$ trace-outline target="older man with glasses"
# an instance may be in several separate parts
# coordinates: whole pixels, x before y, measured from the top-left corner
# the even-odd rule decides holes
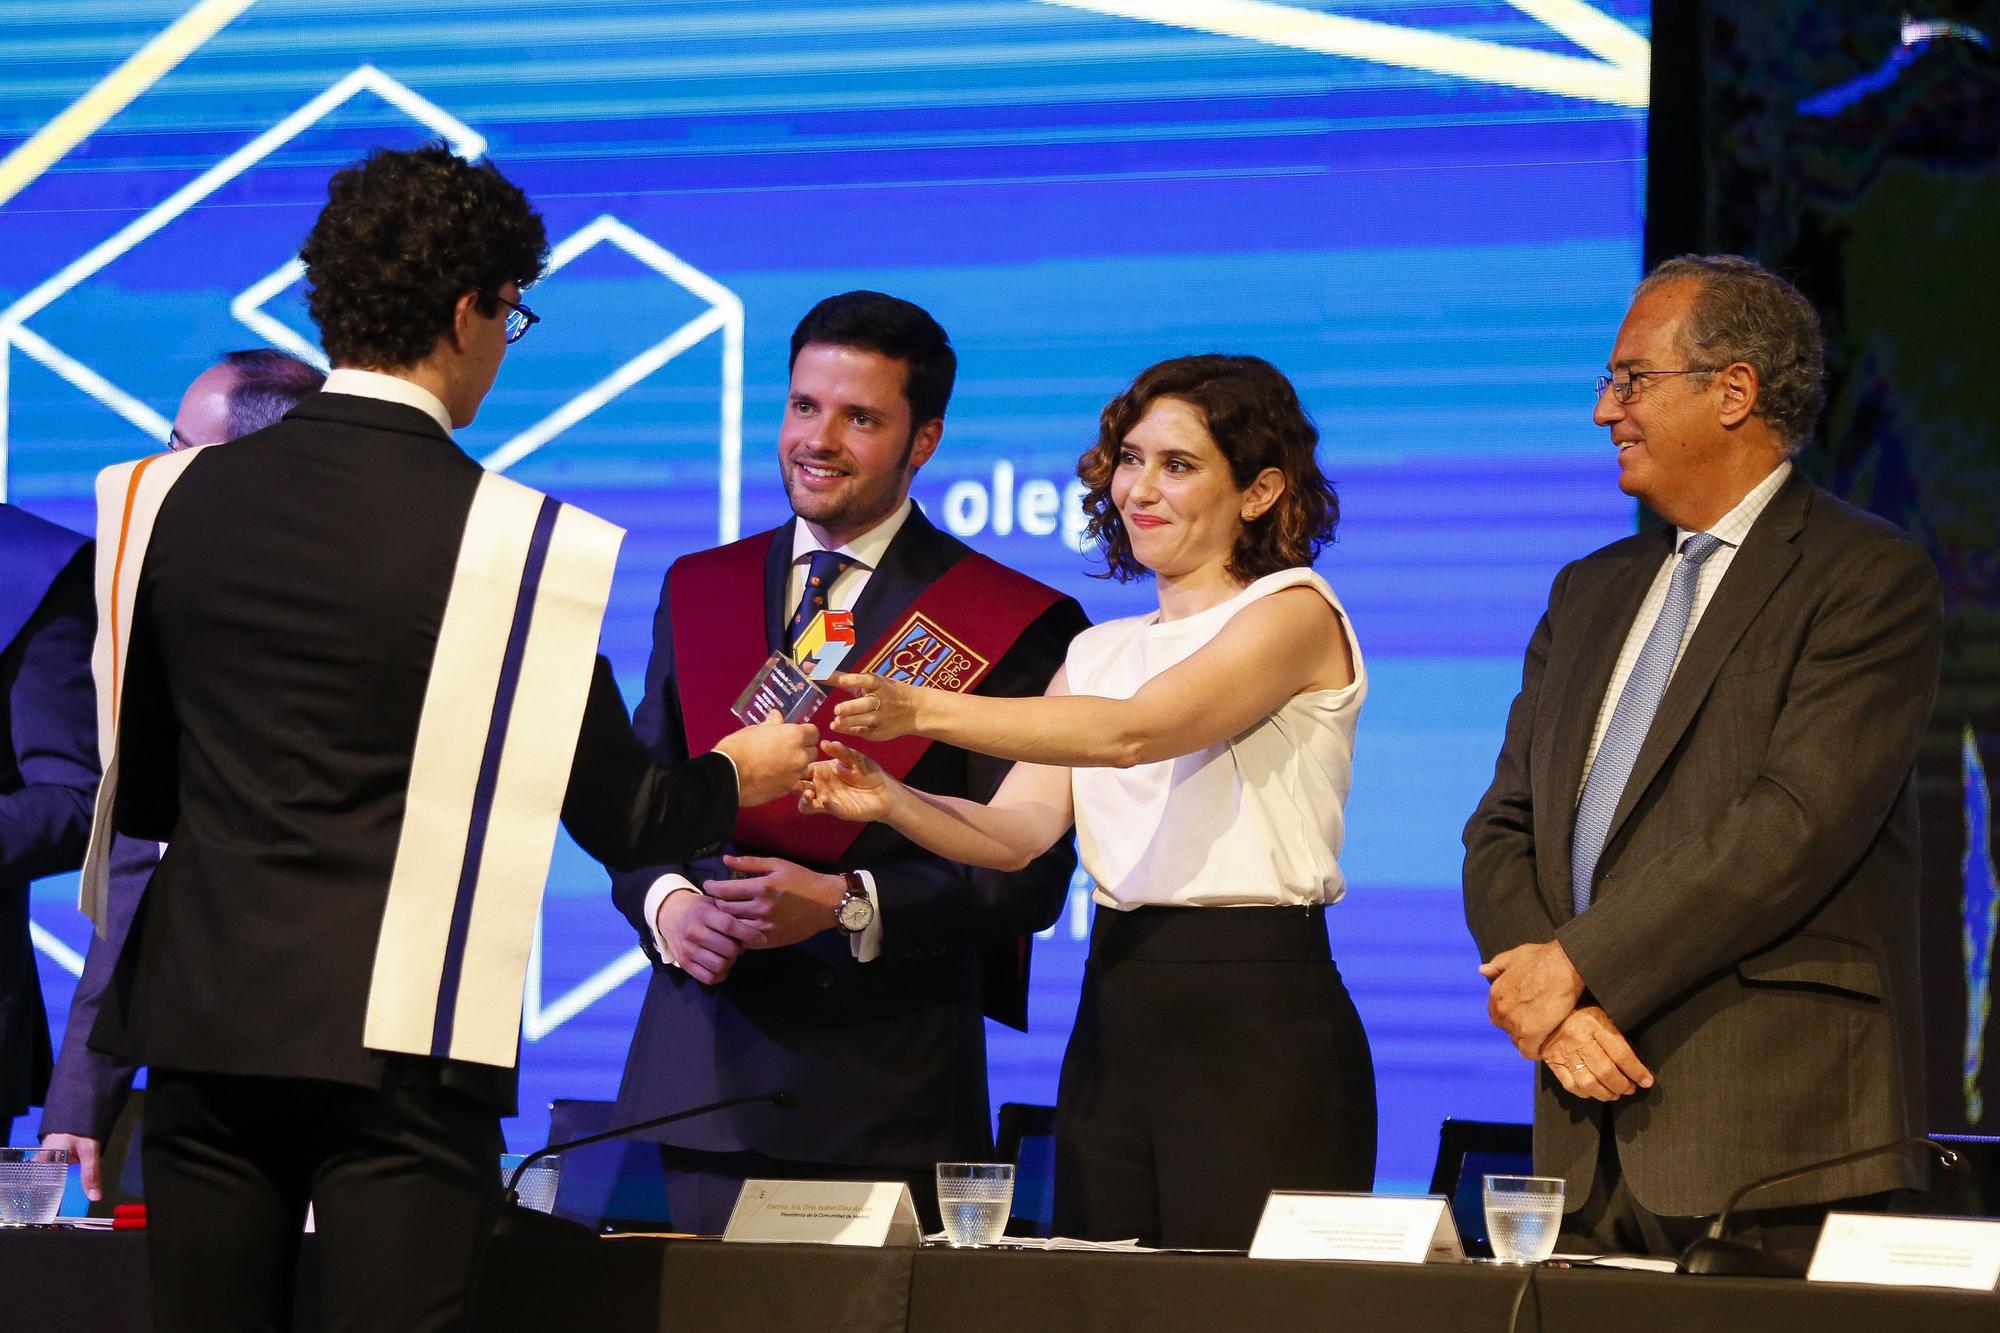
[[[1673,1255],[1694,1240],[1741,1185],[1924,1131],[1918,979],[1916,751],[1937,685],[1941,634],[1940,578],[1928,557],[1898,530],[1814,487],[1790,460],[1808,441],[1823,398],[1819,320],[1795,288],[1749,261],[1729,256],[1672,259],[1641,282],[1598,383],[1595,417],[1616,451],[1620,487],[1667,521],[1564,567],[1532,639],[1491,787],[1465,830],[1464,904],[1490,983],[1489,1017],[1537,1067],[1536,1170],[1567,1180],[1566,1232],[1593,1247]],[[1887,1191],[1922,1183],[1922,1161],[1892,1154],[1809,1175],[1759,1195],[1738,1230],[1794,1264],[1808,1256],[1829,1207],[1879,1207]]]

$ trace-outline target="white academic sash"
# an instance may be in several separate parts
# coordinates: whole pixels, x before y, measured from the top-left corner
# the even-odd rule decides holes
[[[375,959],[363,1041],[371,1048],[510,1067],[516,1063],[525,974],[623,529],[489,472],[473,499],[437,644],[413,757],[405,814]]]
[[[159,507],[184,472],[209,445],[154,455],[104,469],[96,480],[95,596],[98,615],[92,654],[101,771],[90,837],[79,885],[79,908],[92,919],[99,936],[107,935],[113,816],[118,778],[117,729],[133,608],[145,555]]]
[[[623,529],[493,473],[482,476],[465,525],[427,685],[412,761],[406,806],[374,960],[363,1041],[368,1048],[512,1067],[516,1062],[525,973]],[[98,632],[94,658],[104,768],[79,903],[104,934],[118,763],[116,739],[122,677],[139,574],[160,503],[198,449],[109,468],[99,477]]]

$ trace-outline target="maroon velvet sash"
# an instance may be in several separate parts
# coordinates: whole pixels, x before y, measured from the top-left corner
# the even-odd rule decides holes
[[[677,688],[689,754],[701,754],[741,725],[730,708],[769,656],[765,624],[765,573],[772,532],[676,560],[668,575]],[[1061,594],[978,553],[969,553],[934,581],[897,616],[889,633],[849,657],[852,668],[934,688],[972,691],[1025,631]],[[821,815],[800,815],[793,800],[782,799],[739,811],[733,839],[738,845],[809,864],[832,865],[841,861],[864,826]],[[897,778],[905,778],[933,742],[912,736],[879,743],[841,736]],[[835,698],[830,698],[813,720],[827,735]]]

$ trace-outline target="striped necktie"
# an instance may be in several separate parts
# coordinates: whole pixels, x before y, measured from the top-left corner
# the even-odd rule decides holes
[[[798,606],[790,620],[786,635],[787,648],[796,643],[816,615],[828,606],[827,598],[833,583],[846,569],[859,563],[851,557],[834,551],[820,550],[812,553],[807,576]]]
[[[1579,916],[1591,904],[1594,875],[1614,814],[1668,684],[1693,607],[1700,566],[1723,542],[1709,533],[1697,533],[1684,542],[1663,605],[1643,645],[1612,714],[1575,811],[1571,855],[1572,905]]]

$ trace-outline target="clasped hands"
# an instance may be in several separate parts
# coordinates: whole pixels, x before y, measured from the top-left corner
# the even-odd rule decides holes
[[[722,981],[745,950],[783,947],[799,942],[835,925],[835,912],[846,890],[842,876],[818,872],[781,858],[729,855],[722,860],[735,877],[705,881],[698,892],[684,887],[669,893],[658,908],[655,924],[675,962],[697,980],[712,985]]]
[[[1653,1085],[1653,1076],[1602,1007],[1579,1004],[1586,986],[1559,942],[1525,944],[1498,954],[1479,970],[1490,982],[1489,1019],[1512,1040],[1524,1058],[1545,1062],[1565,1090],[1580,1097],[1609,1103]]]

